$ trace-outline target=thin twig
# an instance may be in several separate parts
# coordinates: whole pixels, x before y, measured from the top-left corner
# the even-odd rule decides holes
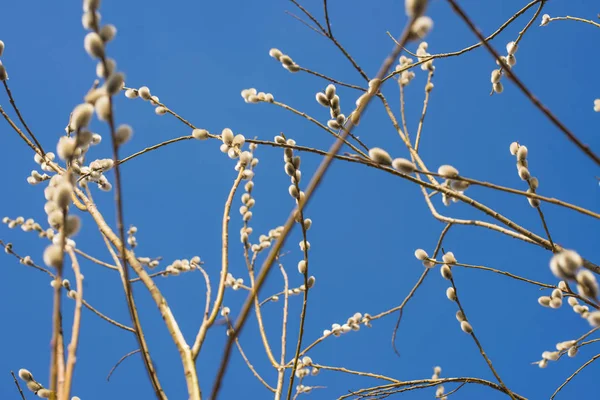
[[[11,374],[14,380],[16,386],[21,396],[21,398],[22,400],[26,400],[25,396],[15,375],[13,371],[11,369]]]
[[[109,381],[111,376],[118,366],[127,358],[132,355],[137,353],[141,351],[140,349],[135,349],[137,350],[134,350],[121,357],[117,362],[111,369],[106,377],[107,381]]]
[[[429,272],[429,268],[426,268],[421,275],[419,279],[412,289],[399,306],[385,312],[372,317],[371,320],[377,319],[396,311],[399,311],[398,320],[397,318],[396,324],[393,331],[391,340],[393,349],[396,354],[400,356],[395,343],[397,333],[403,314],[403,310],[408,302],[414,295],[416,291],[420,286]],[[433,258],[435,258],[443,243],[444,238],[453,224],[449,222],[444,228],[441,233],[439,237],[438,242],[435,249],[433,254]]]
[[[502,380],[494,367],[491,361],[485,352],[480,342],[477,337],[473,328],[471,327],[470,335],[474,341],[486,363],[500,385],[511,398],[511,399],[515,400],[515,397],[511,391],[507,387]],[[455,294],[455,301],[466,321],[468,320],[467,316],[461,303],[458,296],[454,279],[451,275],[450,281]]]
[[[565,386],[580,372],[589,365],[599,358],[600,358],[600,354],[597,354],[585,363],[579,368],[562,383],[555,391],[550,398],[550,400],[554,399],[554,398],[563,388]]]
[[[9,98],[9,100],[19,119],[23,126],[26,130],[31,138],[39,149],[42,157],[45,157],[45,152],[42,147],[40,143],[25,121],[12,95],[12,93],[8,85],[7,80],[3,80],[3,84],[6,92]]]
[[[593,21],[577,17],[567,16],[563,16],[565,17],[553,17],[548,20],[548,22],[563,20],[569,20],[581,22],[590,24],[598,28],[600,28],[600,24]]]
[[[128,326],[122,324],[110,318],[104,314],[99,311],[88,303],[84,298],[82,302],[84,306],[97,315],[101,318],[113,325],[130,332],[135,333],[134,329]]]
[[[72,249],[68,249],[67,251],[70,257],[76,281],[75,305],[71,336],[71,340],[68,347],[68,356],[67,360],[64,385],[61,393],[62,395],[62,400],[69,400],[73,376],[76,360],[76,356],[79,339],[81,323],[81,314],[83,295],[83,276],[80,270],[79,264]]]

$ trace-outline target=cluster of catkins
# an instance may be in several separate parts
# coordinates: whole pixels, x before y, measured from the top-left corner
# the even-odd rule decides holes
[[[447,396],[444,395],[445,391],[444,385],[439,384],[436,390],[436,398],[440,399],[441,400],[448,400]],[[440,375],[442,371],[441,367],[437,366],[435,367],[434,368],[434,372],[431,379],[436,380],[440,379]]]
[[[158,115],[164,115],[170,110],[162,104],[157,96],[151,94],[151,92],[148,86],[143,86],[138,89],[132,88],[128,88],[125,92],[125,96],[130,99],[134,99],[138,97],[142,98],[143,100],[148,101],[155,107],[155,113]]]
[[[128,245],[132,248],[132,249],[136,247],[138,243],[137,244],[137,239],[135,235],[137,232],[137,227],[131,225],[127,232],[128,237],[127,240]]]
[[[297,368],[295,373],[296,377],[301,379],[309,375],[315,376],[320,372],[319,368],[313,366],[313,362],[312,358],[308,356],[304,356],[302,359],[298,360]],[[304,393],[311,391],[305,389],[309,387],[304,386]],[[299,392],[301,391],[297,386],[297,391]]]
[[[293,73],[300,71],[300,66],[294,62],[290,56],[283,54],[279,49],[273,48],[268,52],[270,56],[281,62],[282,66],[287,70]]]
[[[42,384],[36,381],[30,371],[26,369],[20,369],[18,372],[19,377],[24,381],[28,389],[36,395],[41,398],[50,398],[52,394],[50,390],[45,388]]]
[[[243,285],[243,281],[244,282],[243,278],[234,278],[234,276],[230,273],[228,273],[226,277],[224,285],[226,286],[224,287],[230,287],[234,290],[238,290],[241,285]]]
[[[401,55],[399,59],[399,64],[395,68],[396,71],[402,71],[398,80],[399,85],[403,87],[408,85],[412,80],[415,76],[414,72],[407,68],[412,65],[414,60],[403,55]]]
[[[538,298],[538,302],[542,307],[556,308],[561,308],[564,298],[563,293],[569,293],[571,292],[565,281],[560,281],[557,288],[552,291],[550,296],[542,296]],[[576,314],[589,321],[593,325],[598,317],[598,314],[590,313],[588,305],[580,305],[578,299],[570,295],[567,299],[568,303]]]
[[[417,40],[425,37],[433,27],[433,22],[431,18],[423,15],[427,7],[428,0],[405,0],[405,8],[407,16],[411,18],[415,18],[409,37],[409,40]]]
[[[553,255],[550,262],[550,268],[554,275],[561,279],[576,281],[578,293],[582,296],[593,298],[597,298],[599,291],[598,284],[593,273],[586,269],[582,268],[583,264],[583,259],[574,250],[564,250]]]
[[[84,6],[84,13],[82,19],[83,27],[91,31],[84,38],[84,47],[89,56],[98,62],[96,70],[98,77],[104,79],[104,83],[101,87],[94,86],[85,96],[85,102],[75,107],[72,112],[66,131],[67,136],[60,137],[57,147],[58,157],[67,163],[71,172],[79,176],[79,182],[84,185],[89,181],[96,182],[101,190],[111,190],[111,185],[102,173],[113,167],[112,160],[95,160],[88,166],[84,165],[86,154],[90,146],[98,144],[102,139],[100,135],[90,132],[87,128],[94,114],[102,121],[112,121],[112,96],[116,95],[122,88],[124,84],[124,75],[116,71],[116,62],[105,55],[106,44],[113,39],[116,34],[116,28],[109,24],[99,27],[100,15],[97,10],[99,1],[85,1]],[[124,124],[117,127],[115,131],[115,140],[118,145],[128,141],[132,134],[132,130],[130,126]],[[44,156],[36,155],[35,161],[42,166],[42,170],[53,171],[57,170],[57,166],[53,164],[54,156],[51,152]],[[34,184],[46,179],[41,175],[33,172],[27,182]]]
[[[73,192],[73,187],[74,183],[70,180],[74,175],[67,173],[64,175],[54,175],[50,180],[48,187],[44,190],[44,194],[47,201],[43,207],[48,217],[48,224],[54,229],[60,232],[60,234],[49,236],[53,243],[45,249],[43,256],[44,263],[48,266],[58,268],[62,265],[63,255],[62,245],[63,234],[65,235],[66,247],[75,248],[75,242],[68,237],[75,235],[79,230],[81,223],[78,216],[68,214],[69,206]]]
[[[252,251],[258,252],[271,246],[271,238],[279,237],[278,236],[275,229],[269,232],[269,236],[261,235],[260,239],[260,244],[251,245],[249,241],[249,236],[253,233],[253,228],[247,225],[252,217],[252,213],[251,209],[255,204],[255,200],[252,196],[252,191],[254,187],[254,181],[249,181],[244,185],[245,192],[242,196],[241,201],[243,203],[239,210],[245,225],[240,229],[240,241],[247,247],[252,247]]]
[[[383,149],[376,147],[374,147],[369,150],[368,154],[370,159],[374,162],[378,164],[386,166],[390,166],[401,173],[408,174],[415,172],[416,166],[410,161],[406,159],[400,158],[392,159],[388,152]]]
[[[271,93],[259,92],[254,88],[250,88],[242,90],[241,95],[246,103],[256,103],[263,102],[274,103],[274,97]]]
[[[226,153],[230,159],[234,159],[238,158],[242,154],[241,149],[245,142],[245,137],[240,134],[234,135],[233,131],[227,127],[222,130],[221,137],[222,143],[220,147],[221,152]],[[248,152],[245,153],[249,153],[244,156],[244,160],[248,157],[252,160],[252,154]]]
[[[421,64],[421,69],[424,71],[430,71],[432,72],[436,69],[433,65],[433,59],[429,59],[428,61],[422,62],[428,59],[432,55],[427,52],[428,46],[427,42],[424,41],[419,44],[416,53],[419,61],[424,63]]]
[[[443,165],[438,168],[438,174],[442,177],[447,179],[445,181],[442,185],[462,194],[470,186],[469,182],[457,179],[455,179],[459,177],[459,171],[454,167],[450,165]],[[457,203],[458,199],[457,198],[448,196],[446,193],[442,193],[442,201],[444,205],[449,206],[450,204],[450,200]]]
[[[195,270],[201,265],[201,261],[199,256],[195,256],[190,259],[179,259],[175,260],[172,264],[168,265],[165,270],[168,275],[178,275],[182,272],[186,272],[190,271]]]
[[[451,265],[456,264],[457,260],[452,252],[447,252],[442,256],[443,264],[440,269],[440,273],[444,279],[451,280],[452,278]],[[424,267],[428,268],[432,268],[436,265],[436,261],[430,258],[425,250],[421,249],[417,249],[414,254],[418,260],[422,261]]]
[[[336,87],[332,84],[330,84],[326,87],[325,92],[318,92],[316,95],[316,99],[318,103],[325,107],[329,108],[330,112],[331,119],[327,123],[328,127],[335,130],[338,130],[342,128],[346,120],[345,115],[341,113],[340,102],[339,96],[336,93]]]
[[[504,88],[501,82],[501,80],[503,73],[503,66],[497,59],[497,64],[501,67],[492,71],[491,75],[491,79],[492,87],[494,92],[499,94],[503,92]],[[513,40],[506,45],[507,55],[505,56],[501,56],[501,60],[507,65],[511,68],[516,64],[516,58],[515,54],[519,46]]]
[[[342,325],[336,323],[332,324],[331,330],[327,329],[322,332],[324,337],[331,335],[338,337],[342,334],[347,333],[351,331],[358,331],[360,328],[360,324],[363,324],[368,327],[371,327],[371,315],[367,313],[363,314],[358,312],[349,318],[348,318],[346,323]]]
[[[473,330],[471,324],[467,321],[466,317],[462,311],[458,310],[456,313],[456,318],[460,325],[462,331],[468,334],[472,334]],[[456,303],[457,299],[456,290],[452,287],[447,287],[446,293],[447,299]]]
[[[556,344],[557,351],[544,351],[542,354],[542,359],[535,363],[541,368],[546,368],[549,361],[557,361],[562,355],[566,353],[570,357],[575,357],[578,352],[577,340],[567,340]]]
[[[528,150],[526,146],[520,145],[516,142],[512,142],[510,146],[510,150],[511,154],[515,156],[517,159],[516,167],[517,165],[518,174],[520,178],[528,183],[529,187],[527,191],[529,193],[535,193],[539,186],[539,182],[537,178],[532,176],[528,168],[528,163],[527,158],[528,154]],[[531,206],[535,208],[540,207],[540,200],[535,198],[529,198],[528,196],[528,201]]]
[[[583,267],[583,260],[579,254],[572,250],[563,250],[554,254],[550,261],[550,269],[555,276],[566,281],[572,281],[576,282],[578,292],[580,296],[597,299],[599,292],[599,287],[594,274]],[[543,306],[554,308],[559,308],[562,304],[563,292],[567,292],[568,288],[565,282],[561,282],[558,288],[554,289],[551,296],[542,296],[537,301]],[[588,306],[581,306],[574,297],[569,297],[568,301],[575,312],[586,318],[591,325],[595,327],[600,326],[600,311],[589,312]]]
[[[67,296],[72,299],[76,299],[77,295],[77,292],[71,288],[70,281],[67,279],[63,279],[62,283],[61,281],[53,280],[49,283],[52,288],[56,288],[57,286],[61,286],[65,289],[67,290]]]

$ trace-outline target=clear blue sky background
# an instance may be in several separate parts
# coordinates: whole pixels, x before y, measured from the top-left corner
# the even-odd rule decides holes
[[[253,86],[325,123],[329,115],[313,98],[328,83],[303,73],[291,75],[267,54],[276,46],[302,66],[363,86],[365,82],[329,42],[283,12],[296,9],[286,1],[104,1],[102,6],[103,21],[117,25],[119,35],[107,48],[132,87],[147,85],[162,101],[195,124],[218,134],[225,126],[248,137],[271,139],[281,131],[302,145],[327,148],[333,139],[302,119],[274,106],[244,104],[240,90]],[[399,304],[424,270],[412,254],[419,246],[431,252],[444,225],[432,218],[416,185],[364,166],[335,162],[306,213],[315,223],[309,232],[311,272],[318,280],[310,295],[305,340],[309,344],[334,322],[343,323],[355,312],[376,314]],[[530,170],[540,181],[539,193],[599,210],[598,167],[588,160],[507,81],[504,94],[490,97],[490,73],[496,64],[483,48],[458,57],[439,60],[420,153],[431,170],[449,162],[465,175],[524,190],[507,147],[515,139],[529,147]],[[218,151],[218,142],[185,141],[136,159],[123,167],[126,223],[138,226],[138,256],[164,257],[163,267],[175,259],[199,255],[216,282],[220,263],[220,222],[223,204],[235,176],[234,163]],[[53,149],[70,115],[95,78],[95,64],[84,51],[80,3],[9,0],[3,3],[0,37],[7,45],[2,60],[9,72],[11,88],[28,122],[47,149]],[[538,288],[487,272],[455,269],[456,284],[467,314],[500,375],[511,389],[532,399],[547,398],[564,379],[599,350],[589,345],[574,359],[565,358],[543,370],[530,364],[560,341],[577,338],[590,327],[567,306],[555,311],[537,305]],[[435,270],[407,307],[398,337],[399,358],[389,344],[396,315],[374,322],[373,327],[325,341],[309,353],[317,363],[385,374],[403,380],[431,377],[433,366],[442,365],[442,376],[474,376],[494,380],[471,338],[460,330],[455,318],[456,306],[445,298],[446,283]],[[597,44],[600,30],[585,24],[558,21],[540,29],[538,19],[520,44],[515,72],[577,136],[600,152],[599,114],[592,112],[593,100],[600,97]],[[28,367],[39,381],[47,384],[52,300],[48,276],[2,256],[0,395],[1,399],[18,399],[9,371]],[[73,392],[84,400],[148,398],[154,397],[139,355],[124,361],[108,384],[105,377],[118,358],[136,348],[135,338],[85,310]],[[371,77],[393,46],[385,31],[398,35],[406,20],[401,0],[329,1],[333,32]],[[548,283],[557,283],[548,268],[550,252],[481,228],[458,226],[451,230],[443,246],[462,262],[487,265]],[[2,216],[34,218],[45,226],[43,186],[31,187],[24,181],[34,165],[32,152],[4,122],[0,126],[3,177]],[[255,237],[284,222],[293,204],[288,194],[280,149],[259,147],[253,224]],[[137,284],[135,295],[160,381],[171,399],[188,398],[178,353],[146,289]],[[125,155],[164,140],[190,134],[190,130],[170,116],[157,117],[148,102],[119,98],[116,103],[117,121],[133,125],[136,134],[121,152]],[[188,342],[193,342],[204,307],[204,284],[199,273],[158,280]],[[597,262],[598,223],[591,218],[550,205],[542,206],[555,241]],[[130,324],[118,274],[81,259],[85,278],[85,299],[114,319]],[[444,1],[437,0],[429,8],[436,25],[427,39],[431,53],[459,50],[477,41]],[[372,105],[356,132],[369,146],[385,147],[395,158],[408,154],[379,104]],[[524,198],[474,187],[467,193],[543,236],[539,217]],[[460,1],[484,33],[491,33],[527,2],[523,0],[479,1]],[[222,399],[270,397],[235,352],[222,391]],[[326,386],[310,395],[314,399],[332,399],[353,389],[377,385],[373,380],[324,371],[304,384]],[[224,327],[212,328],[198,364],[202,390],[209,392],[225,340]],[[251,319],[240,340],[252,362],[272,385],[276,376],[259,341],[255,319]],[[0,238],[40,263],[45,240],[2,225]],[[590,398],[597,390],[598,365],[592,365],[563,390],[562,399]],[[421,110],[426,73],[416,69],[417,76],[406,91],[409,131],[415,132]],[[599,9],[590,1],[549,1],[544,11],[553,16],[568,14],[594,19]],[[108,261],[109,256],[90,217],[82,214],[84,229],[76,239],[80,249]],[[238,239],[239,214],[232,213],[231,272],[247,278]],[[289,238],[285,260],[293,285],[302,284],[295,265],[301,256],[298,231]],[[264,306],[272,348],[279,349],[281,303]],[[535,13],[533,8],[491,43],[502,52]],[[437,209],[449,216],[490,220],[465,204],[454,204],[446,209],[436,197]],[[462,399],[498,399],[502,394],[470,384],[455,395]],[[114,224],[113,192],[94,195],[107,220]],[[342,110],[349,114],[358,93],[351,89],[339,88]],[[305,185],[321,159],[316,155],[302,154]],[[300,297],[295,297],[289,324],[292,338],[297,334]],[[236,312],[246,293],[227,291],[225,303]],[[261,296],[281,290],[281,276],[274,272]],[[394,110],[398,110],[397,86],[391,81],[385,89]],[[405,394],[405,398],[433,399],[434,388]],[[90,154],[99,158],[110,157],[108,139]],[[322,19],[321,1],[307,0],[302,3]],[[70,331],[72,302],[67,299],[64,313],[65,331]],[[94,121],[93,129],[106,135],[106,126]],[[8,111],[11,106],[3,93],[0,103]],[[237,195],[234,210],[242,204]]]

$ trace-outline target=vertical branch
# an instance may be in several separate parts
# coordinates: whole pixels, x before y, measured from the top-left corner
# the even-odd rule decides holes
[[[68,347],[68,355],[65,376],[65,380],[62,392],[61,400],[69,400],[70,391],[72,386],[73,373],[76,361],[76,355],[79,339],[81,320],[81,311],[83,303],[83,279],[77,259],[72,249],[68,249],[68,253],[71,259],[76,281],[76,288],[75,306],[72,329],[71,341]]]
[[[283,390],[283,386],[285,375],[285,363],[287,339],[287,322],[288,316],[289,294],[288,292],[289,288],[289,282],[287,274],[283,265],[279,263],[280,270],[284,280],[284,296],[283,313],[282,324],[281,347],[281,352],[280,365],[278,369],[277,388],[276,386],[275,400],[280,400]]]
[[[225,204],[222,222],[222,265],[219,283],[214,304],[209,316],[201,325],[195,341],[191,350],[192,359],[196,360],[206,336],[208,330],[214,323],[217,317],[224,298],[225,287],[225,283],[228,271],[229,262],[228,258],[229,242],[229,225],[231,205],[236,192],[243,178],[245,169],[242,166],[232,186]]]
[[[290,382],[288,388],[287,400],[290,400],[293,388],[294,381],[303,339],[309,288],[308,280],[309,264],[308,249],[307,232],[305,224],[304,213],[303,207],[298,206],[298,212],[300,216],[300,222],[304,244],[304,249],[303,253],[305,265],[305,269],[303,274],[304,286],[303,301],[301,311],[299,332],[294,360],[290,377]],[[294,178],[294,184],[298,192],[301,193],[298,181]],[[300,195],[297,202],[300,203]]]

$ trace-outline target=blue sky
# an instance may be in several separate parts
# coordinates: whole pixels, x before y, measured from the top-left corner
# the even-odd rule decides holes
[[[305,146],[328,148],[333,139],[304,120],[275,106],[245,104],[239,91],[253,86],[325,123],[329,113],[313,99],[328,83],[303,73],[290,74],[267,54],[276,46],[302,66],[359,86],[366,83],[332,44],[285,13],[298,13],[291,2],[115,1],[104,0],[101,10],[103,22],[116,24],[119,33],[107,49],[132,87],[146,85],[168,106],[198,126],[218,134],[225,126],[246,136],[270,140],[281,132]],[[309,232],[311,273],[318,279],[309,299],[305,343],[310,343],[334,322],[343,323],[356,312],[376,314],[399,304],[424,270],[412,253],[420,247],[432,252],[443,225],[432,217],[418,188],[407,181],[361,165],[335,162],[305,213],[315,222]],[[508,149],[513,140],[528,146],[530,171],[540,180],[540,193],[598,211],[600,192],[596,178],[600,171],[508,81],[503,94],[489,97],[489,76],[496,63],[483,48],[458,57],[438,60],[420,154],[432,171],[442,164],[454,165],[467,176],[525,190]],[[138,256],[164,257],[163,267],[174,259],[200,256],[215,282],[220,264],[220,227],[223,204],[235,176],[234,163],[218,151],[218,142],[184,141],[124,164],[125,223],[138,226]],[[46,148],[53,150],[70,114],[95,79],[95,64],[84,51],[79,2],[8,1],[4,2],[0,38],[7,45],[2,59],[10,75],[10,86],[28,123]],[[530,364],[560,341],[578,338],[589,326],[566,306],[556,311],[537,306],[538,288],[487,272],[455,269],[456,283],[469,320],[506,385],[530,399],[548,398],[559,384],[598,350],[588,345],[574,359],[564,358],[542,370]],[[443,366],[442,376],[474,376],[494,380],[471,338],[461,331],[455,319],[456,305],[445,298],[446,283],[435,270],[406,309],[398,338],[399,357],[391,350],[390,339],[396,316],[373,322],[374,327],[327,340],[309,353],[316,363],[374,372],[405,380],[431,377],[433,366]],[[590,25],[559,21],[542,28],[537,20],[520,45],[515,73],[583,141],[600,152],[599,114],[592,111],[594,99],[600,97],[597,73],[600,56],[592,50],[600,31]],[[0,398],[18,398],[9,371],[27,367],[41,383],[47,383],[51,326],[51,289],[46,275],[24,267],[7,254],[1,259],[4,276],[0,369]],[[73,392],[84,400],[153,397],[140,357],[126,359],[107,384],[105,375],[121,356],[136,348],[135,338],[85,310]],[[369,2],[330,0],[333,33],[371,77],[393,46],[385,31],[398,35],[405,22],[403,1],[381,0]],[[453,227],[443,245],[462,262],[489,266],[548,283],[557,283],[548,268],[549,252],[479,227]],[[43,187],[31,187],[24,180],[35,166],[31,151],[4,122],[0,127],[4,194],[0,203],[2,216],[33,218],[45,226]],[[255,237],[283,223],[292,207],[280,149],[258,147],[253,225]],[[180,359],[156,308],[143,286],[135,286],[135,296],[159,378],[170,399],[187,397]],[[121,97],[116,102],[117,122],[132,124],[135,136],[121,151],[126,155],[158,142],[192,133],[171,116],[157,117],[148,103]],[[158,280],[188,342],[193,341],[204,309],[204,286],[200,275],[190,274]],[[597,262],[598,224],[592,218],[550,205],[542,205],[554,240]],[[82,259],[86,300],[119,322],[130,323],[118,275]],[[444,1],[432,1],[429,13],[436,24],[428,39],[430,53],[457,51],[477,41]],[[473,186],[466,193],[543,237],[540,219],[524,198]],[[372,104],[355,133],[370,147],[384,147],[395,157],[409,156],[379,104]],[[483,32],[489,34],[527,3],[507,0],[500,2],[460,2]],[[235,351],[220,398],[269,398]],[[316,399],[336,398],[349,390],[377,385],[374,380],[325,371],[304,384],[327,387],[309,395]],[[225,341],[224,327],[213,328],[198,363],[201,387],[208,393]],[[253,317],[242,334],[241,344],[257,369],[274,385],[276,375],[264,354]],[[46,242],[32,234],[1,226],[0,238],[39,262]],[[76,238],[78,247],[96,257],[110,259],[91,217],[81,214],[84,229]],[[406,94],[409,131],[414,132],[419,120],[426,74],[419,69]],[[548,2],[544,11],[552,16],[571,15],[594,19],[598,11],[591,2]],[[599,366],[593,364],[562,391],[562,399],[582,397],[594,390]],[[242,222],[235,211],[231,223],[230,271],[248,281],[237,234]],[[297,246],[301,234],[295,230],[288,240],[286,262],[292,285],[302,284],[295,264],[303,256]],[[264,307],[271,344],[279,349],[281,302]],[[502,53],[534,13],[533,7],[491,43]],[[490,220],[463,203],[445,208],[436,197],[437,210],[451,217]],[[471,384],[455,395],[461,398],[499,399],[501,394]],[[100,192],[94,197],[107,220],[114,225],[113,194]],[[349,113],[358,93],[352,89],[338,88],[343,112]],[[304,185],[322,158],[302,153]],[[288,331],[296,337],[300,298],[293,297]],[[227,291],[225,302],[236,313],[246,293]],[[384,89],[394,111],[399,109],[397,85],[390,81]],[[280,275],[273,273],[261,296],[281,290]],[[408,399],[434,398],[434,389],[405,393]],[[107,139],[91,155],[100,158],[111,157]],[[322,2],[307,0],[302,4],[322,18]],[[70,330],[72,302],[66,300],[65,329]],[[106,135],[107,126],[94,121],[93,130]],[[6,95],[1,95],[0,106],[11,112]],[[237,195],[233,210],[242,205]]]

